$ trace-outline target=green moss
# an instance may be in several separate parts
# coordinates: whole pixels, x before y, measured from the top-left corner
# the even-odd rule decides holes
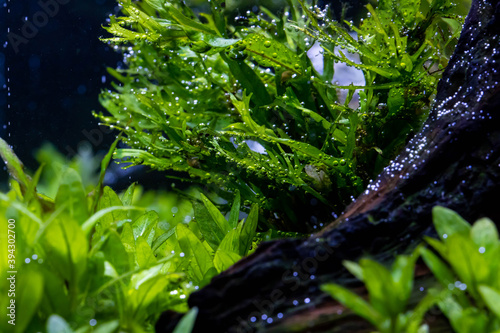
[[[264,8],[257,14],[248,12],[246,19],[230,25],[219,1],[211,1],[211,12],[196,14],[181,2],[148,0],[143,2],[120,1],[123,16],[112,17],[107,29],[114,37],[103,39],[124,52],[126,69],[109,70],[116,79],[115,90],[101,93],[101,102],[111,115],[97,115],[103,123],[123,131],[124,141],[130,148],[118,150],[115,157],[161,170],[182,171],[184,180],[203,183],[223,198],[231,200],[237,189],[245,199],[243,209],[248,211],[250,203],[258,203],[263,209],[266,224],[286,230],[311,231],[316,217],[326,221],[332,211],[340,212],[391,159],[395,157],[410,137],[420,128],[428,113],[437,82],[452,50],[461,27],[462,19],[453,1],[380,1],[375,8],[368,4],[369,15],[357,28],[349,22],[336,22],[330,18],[329,11],[301,1],[288,1],[289,8],[277,15]],[[363,71],[366,84],[361,86],[339,86],[334,83],[334,65],[338,61]],[[323,70],[316,71],[306,53],[318,41],[323,51]],[[345,55],[346,51],[360,55],[360,63],[352,61]],[[338,96],[341,91],[347,92],[347,99],[341,100]],[[359,107],[352,102],[359,93]],[[302,214],[294,207],[303,206]],[[252,149],[257,144],[261,151]]]

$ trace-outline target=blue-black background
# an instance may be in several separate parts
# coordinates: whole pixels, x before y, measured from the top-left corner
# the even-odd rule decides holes
[[[24,38],[22,29],[26,19],[33,24],[36,15],[43,10],[39,2],[49,3],[49,0],[0,0],[0,136],[6,140],[29,169],[33,170],[38,166],[33,155],[34,151],[47,141],[51,142],[64,154],[69,156],[78,150],[78,145],[82,142],[89,141],[84,133],[94,133],[98,126],[96,119],[91,115],[91,110],[103,110],[98,101],[99,91],[110,88],[109,77],[105,67],[116,67],[122,57],[98,38],[106,34],[102,27],[108,16],[116,11],[116,0],[61,0],[55,15],[39,27],[37,32],[31,34],[26,43],[12,43],[15,34]],[[114,139],[114,134],[103,134],[97,145],[93,145],[94,151],[106,150]],[[6,178],[6,173],[2,172],[2,179]],[[11,34],[9,39],[8,30]]]

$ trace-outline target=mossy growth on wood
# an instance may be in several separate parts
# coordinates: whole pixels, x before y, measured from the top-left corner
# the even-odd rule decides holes
[[[463,3],[458,6],[453,0],[386,0],[367,6],[368,16],[357,26],[350,22],[334,21],[328,8],[321,8],[308,1],[287,0],[288,7],[278,13],[263,8],[235,18],[225,12],[224,0],[209,1],[210,12],[196,12],[181,0],[120,1],[121,15],[111,17],[105,29],[113,36],[103,39],[124,54],[125,68],[108,70],[116,79],[115,90],[103,92],[99,98],[109,114],[96,114],[102,123],[122,131],[127,148],[119,149],[114,156],[134,165],[143,164],[159,170],[172,170],[166,176],[203,184],[230,203],[221,210],[228,210],[237,190],[241,195],[243,211],[255,203],[261,207],[261,228],[309,232],[345,208],[401,149],[413,134],[419,130],[428,113],[438,80],[452,52],[462,25]],[[362,71],[365,85],[336,85],[335,66],[339,62]],[[307,51],[318,46],[323,60],[321,69],[314,67]],[[357,55],[360,61],[351,60],[347,52]]]

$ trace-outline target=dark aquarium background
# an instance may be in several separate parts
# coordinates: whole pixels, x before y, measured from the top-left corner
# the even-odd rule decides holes
[[[0,0],[0,25],[2,45],[0,52],[0,123],[0,136],[8,142],[29,170],[33,170],[38,166],[33,153],[45,143],[50,142],[63,154],[70,157],[77,153],[79,149],[91,147],[95,153],[106,150],[114,138],[113,134],[99,129],[97,122],[91,114],[92,110],[102,110],[98,101],[99,91],[110,88],[109,78],[105,68],[119,66],[121,56],[99,40],[104,32],[101,26],[109,15],[115,11],[116,2],[112,0],[28,0],[18,1]],[[2,180],[6,178],[6,173],[2,173]]]

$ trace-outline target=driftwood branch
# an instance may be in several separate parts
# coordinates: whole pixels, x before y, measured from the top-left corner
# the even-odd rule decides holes
[[[237,263],[225,272],[215,277],[209,285],[189,297],[189,306],[200,308],[194,332],[250,332],[263,330],[273,332],[370,332],[370,326],[361,319],[352,315],[318,288],[325,282],[339,283],[363,292],[360,285],[342,266],[343,259],[355,260],[367,255],[384,262],[390,262],[396,254],[409,251],[419,243],[424,235],[435,235],[431,219],[432,206],[439,205],[451,208],[471,222],[484,215],[500,222],[500,210],[496,206],[500,197],[500,73],[500,5],[499,0],[474,0],[456,49],[439,84],[435,104],[422,131],[411,140],[404,151],[339,218],[322,231],[307,239],[287,239],[262,244],[255,253]],[[170,332],[181,315],[166,311],[157,323],[157,332]],[[427,319],[434,332],[448,331],[446,319],[430,315]],[[417,286],[431,282],[424,265],[417,270]]]

